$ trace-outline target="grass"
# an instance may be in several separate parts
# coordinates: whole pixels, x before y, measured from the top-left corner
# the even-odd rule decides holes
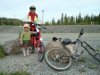
[[[83,58],[78,59],[78,63],[85,63],[86,62],[86,58],[85,57],[81,57]]]
[[[30,66],[28,65],[30,64],[25,64],[26,67]]]
[[[98,68],[96,64],[91,64],[87,67],[90,69],[94,69]]]
[[[97,53],[100,53],[100,47],[96,49]]]
[[[22,72],[18,72],[8,73],[0,72],[0,75],[30,75],[30,73],[24,71]]]
[[[0,58],[6,57],[5,56],[5,54],[4,49],[2,45],[0,45]]]

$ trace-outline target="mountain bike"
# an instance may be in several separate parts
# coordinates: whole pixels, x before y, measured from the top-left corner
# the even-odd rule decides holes
[[[99,52],[93,48],[91,48],[93,47],[89,45],[86,41],[82,41],[81,36],[82,36],[84,32],[83,28],[82,28],[79,34],[77,39],[73,42],[68,38],[63,39],[61,38],[53,37],[53,40],[56,41],[60,41],[60,42],[62,46],[62,48],[57,47],[59,48],[52,48],[45,53],[45,60],[48,65],[55,70],[60,70],[61,71],[69,69],[72,65],[74,59],[81,57],[79,56],[83,54],[83,50],[80,52],[79,48],[79,44],[82,48],[84,48],[84,50],[85,50],[96,60],[100,63],[100,50]]]

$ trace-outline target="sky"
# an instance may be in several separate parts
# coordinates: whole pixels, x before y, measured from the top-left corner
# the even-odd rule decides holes
[[[36,7],[36,11],[39,17],[39,20],[47,21],[51,21],[53,17],[54,19],[55,17],[55,21],[56,20],[61,17],[62,12],[63,13],[68,15],[66,16],[77,16],[80,12],[82,16],[85,16],[86,14],[91,15],[91,14],[98,15],[100,12],[100,0],[1,0],[0,3],[0,17],[15,18],[17,18],[23,20],[26,18],[29,11],[29,7],[32,5],[35,5]],[[44,10],[44,13],[41,11]]]

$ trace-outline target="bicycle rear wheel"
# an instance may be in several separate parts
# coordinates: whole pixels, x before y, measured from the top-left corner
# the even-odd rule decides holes
[[[41,41],[37,54],[39,63],[40,61],[41,63],[44,58],[45,52],[45,47],[43,43]]]
[[[92,57],[100,63],[100,50],[99,52],[97,51],[93,48],[86,42],[85,41],[82,45],[82,46]]]
[[[70,57],[71,55],[70,51],[68,49],[67,51],[63,49],[59,48],[53,48],[49,50],[48,50],[45,55],[45,60],[49,67],[50,66],[52,69],[62,71],[67,69],[71,67],[70,66],[72,65],[72,58]]]

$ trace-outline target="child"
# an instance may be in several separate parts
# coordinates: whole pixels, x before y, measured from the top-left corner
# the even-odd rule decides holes
[[[36,40],[37,42],[40,41],[41,33],[40,31],[36,26],[38,20],[38,16],[36,12],[36,8],[33,4],[32,6],[30,6],[29,10],[30,10],[28,14],[28,18],[31,22],[30,23],[30,31],[33,31],[37,33],[37,36],[31,36],[31,40],[34,39],[32,38],[36,38]],[[37,43],[34,42],[32,41],[31,42],[32,46],[33,45],[35,46],[31,48],[34,48],[32,49],[32,53],[34,53],[34,50]]]
[[[38,16],[36,12],[34,11],[36,11],[36,7],[33,5],[31,6],[30,6],[29,10],[30,10],[28,14],[28,19],[32,22],[34,23],[37,22],[38,18]]]
[[[23,30],[20,35],[20,43],[22,46],[23,55],[25,56],[29,55],[29,50],[30,40],[30,36],[31,34],[29,24],[24,24],[23,29]]]

